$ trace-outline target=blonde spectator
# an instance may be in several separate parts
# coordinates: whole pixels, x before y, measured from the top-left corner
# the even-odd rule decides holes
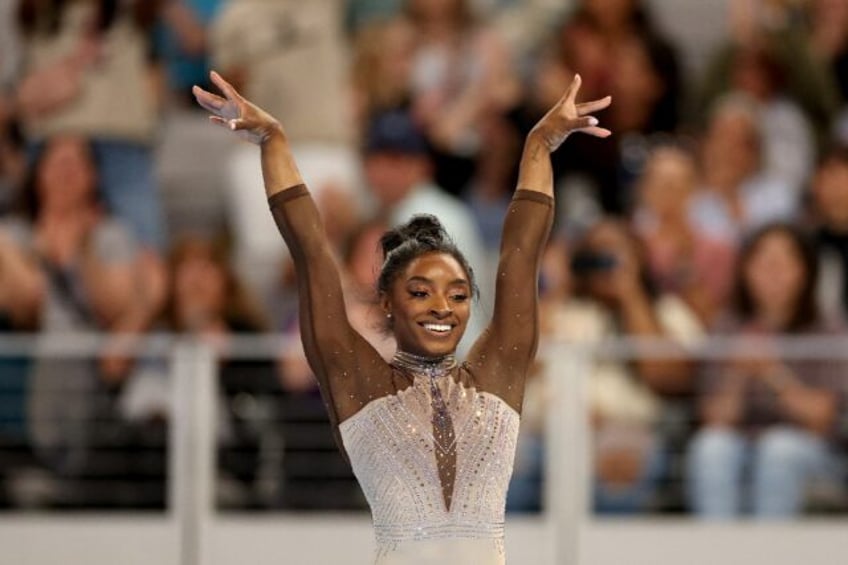
[[[762,135],[758,107],[754,101],[742,94],[734,94],[720,100],[713,111],[702,141],[701,168],[703,172],[702,187],[694,197],[692,211],[695,228],[715,239],[722,239],[734,245],[747,233],[770,221],[793,218],[798,204],[797,194],[781,179],[769,173],[764,164]]]
[[[415,33],[410,21],[402,16],[387,20],[377,21],[364,26],[355,37],[352,73],[353,102],[358,130],[363,131],[371,117],[381,112],[406,107],[410,102],[411,76],[415,52]]]

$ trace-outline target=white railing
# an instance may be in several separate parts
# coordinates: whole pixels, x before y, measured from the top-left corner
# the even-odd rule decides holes
[[[169,492],[167,510],[158,514],[0,513],[0,565],[116,565],[207,565],[305,563],[370,563],[372,540],[368,515],[325,515],[288,513],[222,514],[214,506],[216,463],[216,357],[205,344],[175,336],[160,335],[138,342],[128,341],[122,345],[130,351],[169,358],[175,407],[169,429]],[[848,518],[838,517],[779,524],[743,522],[710,525],[686,518],[599,519],[591,513],[590,432],[586,411],[586,376],[596,357],[631,358],[636,354],[681,355],[681,349],[654,342],[628,341],[583,348],[564,343],[546,343],[539,354],[554,359],[565,378],[551,379],[546,446],[545,511],[537,517],[508,517],[507,546],[509,562],[559,565],[664,564],[765,563],[787,565],[803,562],[825,565],[846,563],[848,553]],[[74,335],[62,339],[20,336],[0,338],[0,357],[52,355],[88,357],[115,343],[98,337]],[[824,337],[781,341],[777,346],[784,357],[848,361],[848,339]],[[235,338],[226,355],[246,359],[272,359],[282,350],[283,337]],[[729,340],[713,340],[686,354],[703,359],[727,358]]]

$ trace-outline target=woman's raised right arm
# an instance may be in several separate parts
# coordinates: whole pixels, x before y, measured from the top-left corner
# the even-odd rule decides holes
[[[233,131],[240,137],[260,146],[262,168],[266,194],[273,216],[294,260],[299,293],[301,334],[307,359],[321,386],[332,415],[339,422],[352,414],[361,403],[347,401],[362,394],[356,376],[362,366],[377,371],[385,364],[373,348],[351,327],[346,314],[339,272],[317,208],[299,173],[283,128],[276,119],[245,99],[219,75],[213,72],[212,80],[224,93],[225,99],[195,87],[194,93],[200,105],[212,113],[211,121]]]

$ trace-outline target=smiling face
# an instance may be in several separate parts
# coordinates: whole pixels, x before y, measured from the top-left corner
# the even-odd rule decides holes
[[[96,171],[90,149],[83,138],[69,136],[52,139],[46,147],[37,172],[37,189],[42,208],[46,210],[69,210],[85,208],[93,202],[96,186]]]
[[[400,350],[421,356],[435,357],[453,353],[465,331],[470,313],[472,291],[467,274],[460,263],[451,254],[434,252],[415,257],[394,280],[389,290],[381,295],[382,305],[387,314],[391,314],[392,330]]]
[[[774,231],[763,236],[755,246],[743,266],[744,282],[748,289],[754,307],[761,316],[770,317],[782,314],[786,318],[794,310],[804,289],[809,274],[805,266],[802,254],[798,246],[786,232]]]

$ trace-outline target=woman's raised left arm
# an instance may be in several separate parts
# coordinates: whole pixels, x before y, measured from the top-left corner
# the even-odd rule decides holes
[[[597,126],[597,119],[587,114],[606,108],[611,102],[610,97],[578,105],[574,103],[581,81],[578,74],[561,100],[540,120],[527,137],[520,167],[518,186],[506,215],[503,229],[496,283],[494,312],[488,327],[474,345],[468,358],[470,368],[482,389],[497,395],[519,412],[523,398],[524,378],[535,356],[538,340],[538,275],[541,258],[553,220],[553,174],[550,156],[565,140],[570,133],[577,131],[600,137],[609,137],[610,131]]]

